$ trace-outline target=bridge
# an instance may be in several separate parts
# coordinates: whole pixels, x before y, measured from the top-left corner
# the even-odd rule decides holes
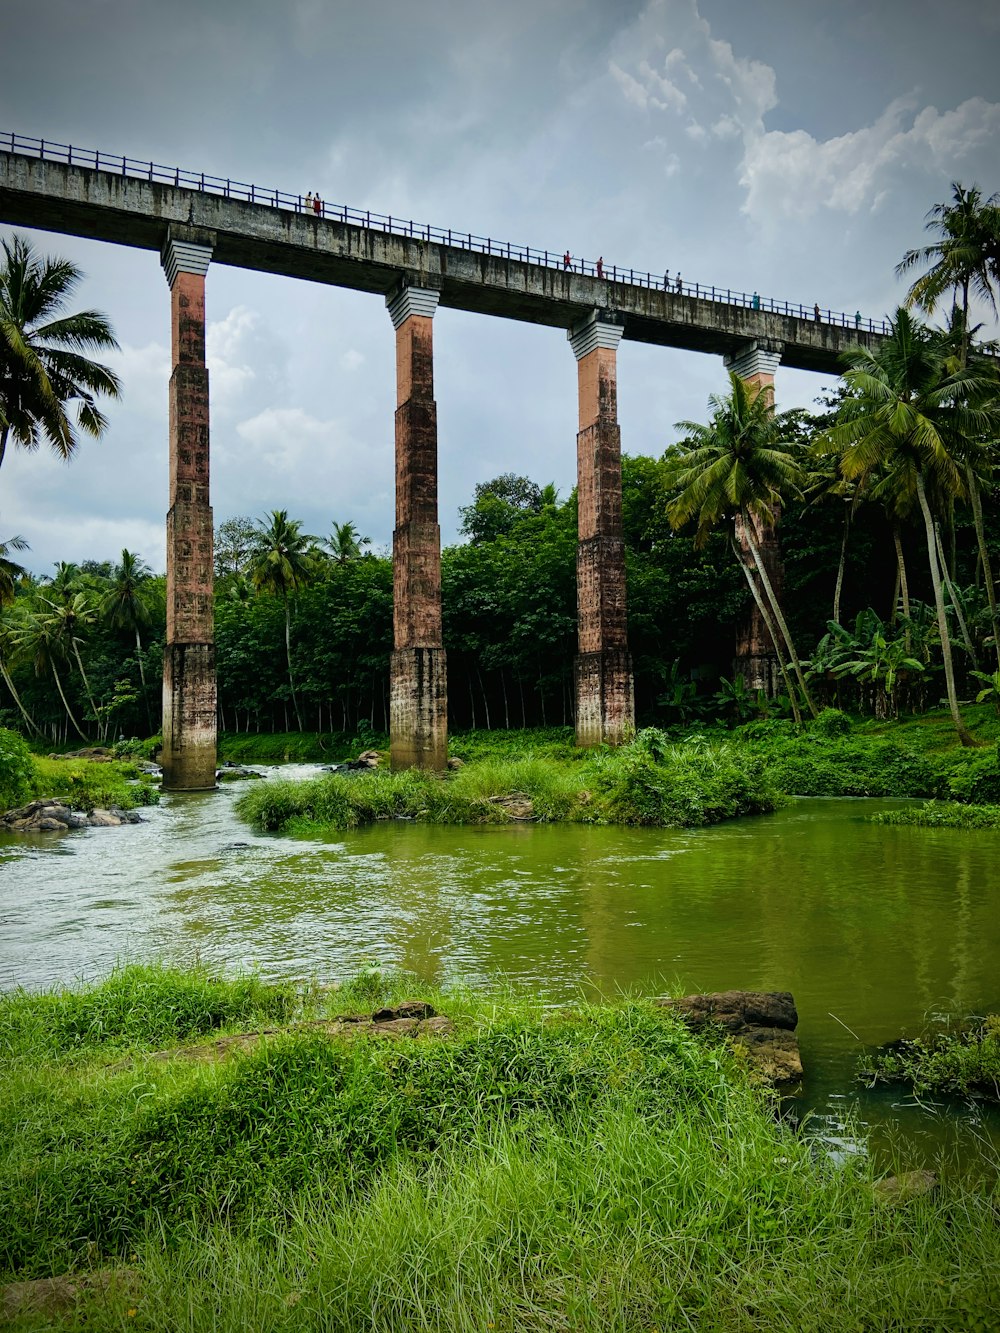
[[[739,375],[769,391],[778,365],[837,374],[848,346],[877,347],[890,328],[883,322],[670,277],[406,220],[192,171],[8,133],[0,135],[0,222],[151,250],[160,256],[171,294],[173,372],[169,392],[170,493],[167,520],[168,623],[164,670],[164,776],[168,788],[196,789],[215,785],[216,701],[212,605],[213,531],[209,487],[208,373],[205,364],[205,276],[215,262],[383,296],[396,333],[396,524],[394,532],[394,642],[389,694],[392,765],[444,768],[447,756],[446,664],[441,631],[436,405],[433,395],[433,314],[439,306],[564,329],[578,363],[579,403],[578,461],[579,537],[577,569],[579,640],[575,670],[577,743],[619,742],[634,722],[631,662],[627,647],[616,364],[617,347],[623,339],[720,355]]]

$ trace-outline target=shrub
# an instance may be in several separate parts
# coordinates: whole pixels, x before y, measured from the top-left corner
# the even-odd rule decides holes
[[[853,725],[848,715],[838,709],[830,707],[822,710],[811,726],[811,730],[821,735],[831,738],[846,735],[851,729]]]
[[[0,809],[7,809],[16,806],[31,793],[34,770],[31,754],[27,743],[19,733],[0,727]]]

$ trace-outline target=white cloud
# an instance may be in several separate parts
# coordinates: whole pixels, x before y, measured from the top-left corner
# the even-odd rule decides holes
[[[365,363],[366,359],[363,353],[354,348],[350,348],[341,355],[339,363],[341,369],[348,373],[356,373]]]

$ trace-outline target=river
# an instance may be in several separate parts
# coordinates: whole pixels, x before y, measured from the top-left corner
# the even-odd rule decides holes
[[[0,988],[39,988],[101,977],[117,962],[149,959],[255,969],[268,978],[336,979],[370,964],[403,969],[430,983],[485,982],[503,976],[560,1000],[581,991],[767,989],[792,990],[800,1015],[799,1036],[808,1078],[796,1104],[835,1152],[859,1150],[844,1121],[851,1115],[868,1129],[867,1140],[887,1161],[896,1142],[908,1166],[932,1163],[945,1151],[962,1163],[990,1167],[1000,1152],[1000,1115],[955,1103],[919,1106],[898,1090],[868,1091],[854,1079],[864,1047],[920,1031],[927,1016],[1000,1010],[1000,877],[996,833],[880,827],[867,822],[872,811],[901,803],[847,799],[797,800],[775,814],[692,831],[517,825],[507,828],[457,828],[395,822],[322,838],[298,839],[254,834],[234,816],[237,783],[213,793],[164,796],[139,826],[20,837],[0,833]]]

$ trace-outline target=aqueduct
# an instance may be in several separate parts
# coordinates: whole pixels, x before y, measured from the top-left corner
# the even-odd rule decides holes
[[[396,509],[393,539],[394,633],[390,690],[391,761],[394,767],[444,768],[447,755],[447,683],[442,631],[437,476],[437,414],[433,383],[433,319],[439,305],[563,329],[578,364],[578,650],[575,667],[576,739],[581,746],[620,741],[634,719],[632,673],[626,633],[625,569],[621,522],[621,457],[616,384],[617,349],[622,339],[719,354],[735,372],[761,386],[772,386],[778,364],[837,374],[841,352],[851,345],[877,346],[886,324],[612,266],[461,233],[142,161],[9,134],[0,136],[0,222],[151,250],[159,255],[170,291],[172,368],[169,390],[169,497],[167,517],[167,637],[164,666],[163,749],[164,785],[178,791],[214,787],[216,762],[216,692],[213,615],[213,522],[209,486],[209,401],[205,346],[205,286],[210,263],[219,263],[368,292],[384,298],[396,337]]]

